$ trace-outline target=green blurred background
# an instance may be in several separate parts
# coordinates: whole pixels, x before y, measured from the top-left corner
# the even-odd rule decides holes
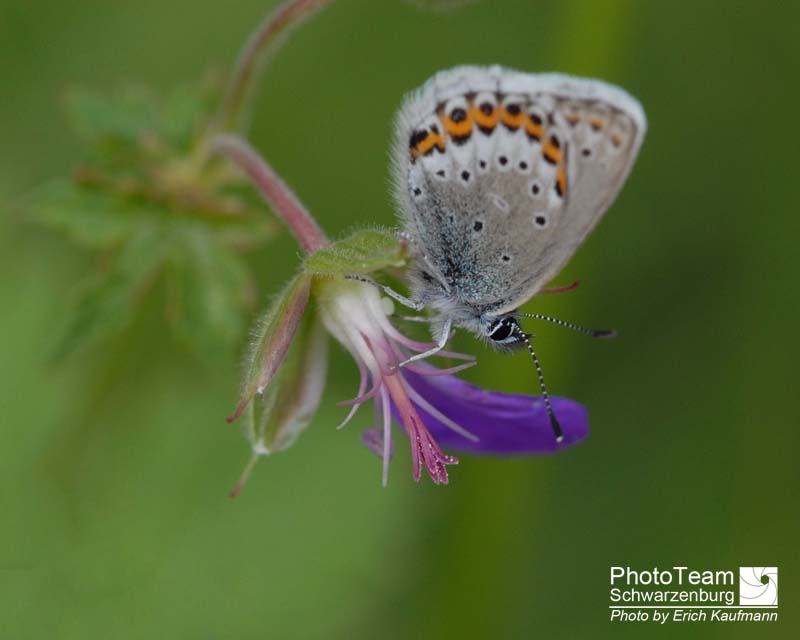
[[[599,638],[606,637],[791,638],[798,632],[798,511],[797,286],[797,118],[800,4],[785,2],[643,2],[496,0],[473,3],[449,15],[419,11],[401,0],[340,0],[298,32],[266,71],[251,136],[332,235],[360,224],[393,222],[386,177],[391,118],[403,94],[437,70],[461,63],[487,63],[604,77],[641,98],[651,124],[638,164],[616,205],[557,282],[585,281],[576,292],[531,303],[528,308],[593,325],[614,325],[622,337],[599,344],[548,326],[537,328],[540,355],[552,392],[578,399],[590,408],[592,435],[583,445],[553,459],[461,459],[447,488],[412,482],[406,442],[399,442],[388,489],[380,487],[380,462],[360,445],[359,430],[369,425],[369,410],[341,433],[333,429],[345,412],[333,402],[353,395],[357,379],[353,363],[336,350],[323,410],[293,450],[262,462],[239,499],[226,498],[249,454],[239,430],[224,423],[238,391],[238,356],[212,371],[168,338],[158,304],[145,308],[126,335],[59,365],[48,359],[75,282],[94,267],[94,259],[4,210],[0,232],[0,509],[0,638]],[[62,117],[62,93],[74,84],[109,90],[133,80],[164,90],[230,64],[240,43],[275,1],[41,2],[2,0],[0,7],[0,198],[7,202],[52,176],[68,174],[81,150]],[[741,565],[780,566],[779,623],[635,625],[608,622],[609,565],[735,568]],[[480,356],[467,378],[509,391],[531,392],[535,386],[529,360],[490,353],[466,337],[457,345]],[[266,300],[297,266],[297,249],[286,235],[252,258]]]

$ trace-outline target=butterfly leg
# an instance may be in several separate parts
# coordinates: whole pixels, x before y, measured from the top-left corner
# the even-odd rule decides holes
[[[388,296],[404,306],[416,311],[420,311],[424,309],[424,304],[420,302],[416,302],[406,297],[387,286],[365,277],[357,275],[346,275],[345,278],[351,280],[357,281],[369,284],[379,289]]]
[[[428,350],[414,355],[397,365],[401,367],[413,362],[425,359],[436,354],[444,348],[451,335],[452,321],[448,318],[444,323],[440,337],[435,346]]]

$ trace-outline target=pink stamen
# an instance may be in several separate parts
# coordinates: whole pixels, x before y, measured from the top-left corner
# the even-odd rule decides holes
[[[428,413],[436,418],[446,426],[456,433],[474,442],[478,442],[479,438],[463,427],[445,415],[433,406],[404,380],[403,386],[415,404],[423,408]]]
[[[477,358],[473,355],[469,354],[461,354],[463,353],[441,350],[436,355],[440,357],[475,362]]]
[[[415,432],[412,442],[416,443],[416,447],[421,455],[430,476],[435,484],[448,484],[449,479],[447,474],[446,465],[451,464],[458,464],[458,460],[454,457],[443,454],[435,441],[417,415],[412,415],[411,419]]]
[[[367,401],[376,397],[380,390],[380,383],[376,383],[370,390],[363,394],[352,399],[336,402],[337,406],[342,406],[342,407],[354,405],[360,405]]]
[[[476,360],[459,365],[442,369],[431,366],[423,367],[413,363],[405,365],[404,369],[407,369],[422,376],[432,376],[451,375],[477,365]]]
[[[360,398],[364,394],[367,383],[367,375],[366,368],[360,360],[356,360],[360,376],[359,386],[356,399]],[[337,426],[337,430],[344,428],[355,415],[362,402],[355,402],[344,421]]]
[[[372,427],[363,431],[361,434],[361,440],[367,449],[378,457],[382,459],[384,454],[384,438],[383,421],[382,417],[379,417],[380,421],[378,427]],[[376,406],[380,406],[380,402],[376,402]],[[391,456],[391,451],[393,447],[390,446],[390,458]]]
[[[388,392],[383,386],[381,389],[381,404],[383,423],[383,445],[382,478],[382,486],[386,487],[388,483],[389,462],[391,457],[391,447],[392,443],[391,434],[391,423],[392,419],[391,410],[391,406]]]
[[[420,375],[428,376],[432,376],[453,374],[472,367],[477,364],[476,359],[463,364],[441,369],[429,364],[426,362],[418,362],[406,364],[402,367]],[[408,354],[403,351],[399,346],[394,345],[394,352],[399,361],[403,361],[408,358]]]
[[[423,352],[428,350],[436,345],[432,342],[421,342],[413,340],[405,336],[401,333],[390,323],[385,315],[379,316],[381,327],[387,335],[403,346],[418,352]],[[475,361],[475,356],[451,351],[441,350],[435,355],[455,359]]]
[[[433,342],[422,342],[411,339],[399,332],[394,327],[386,318],[386,316],[381,316],[381,327],[388,336],[405,347],[420,352],[425,351],[435,346]]]
[[[407,433],[411,443],[412,463],[412,471],[415,481],[419,481],[421,477],[421,462],[424,462],[431,479],[437,484],[445,484],[449,481],[445,465],[458,463],[457,459],[442,452],[420,419],[399,376],[385,376],[383,381],[401,417],[401,421]]]

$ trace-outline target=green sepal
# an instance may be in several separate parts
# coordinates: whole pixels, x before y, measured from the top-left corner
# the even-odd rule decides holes
[[[406,259],[406,244],[394,231],[379,229],[365,229],[357,231],[351,235],[328,246],[306,257],[303,264],[305,272],[318,276],[332,276],[369,274],[387,268],[404,266]]]
[[[246,426],[248,439],[255,453],[265,455],[287,449],[294,443],[302,431],[308,427],[318,408],[324,388],[328,359],[328,336],[317,314],[308,313],[305,317],[278,372],[263,395],[253,400],[248,407]]]
[[[299,327],[310,296],[312,276],[302,272],[295,276],[279,295],[274,300],[270,308],[258,323],[253,333],[253,340],[246,359],[241,398],[234,413],[227,421],[231,422],[240,416],[256,393],[263,393],[278,371]]]

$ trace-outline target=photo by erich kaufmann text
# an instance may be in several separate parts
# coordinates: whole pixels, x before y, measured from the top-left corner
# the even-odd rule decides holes
[[[627,567],[611,566],[610,571],[610,582],[611,620],[623,622],[692,622],[715,621],[725,622],[758,621],[773,621],[777,619],[777,612],[747,611],[737,605],[736,572],[729,570],[714,570],[696,571],[684,566],[675,566],[668,570],[653,569],[637,571]]]

